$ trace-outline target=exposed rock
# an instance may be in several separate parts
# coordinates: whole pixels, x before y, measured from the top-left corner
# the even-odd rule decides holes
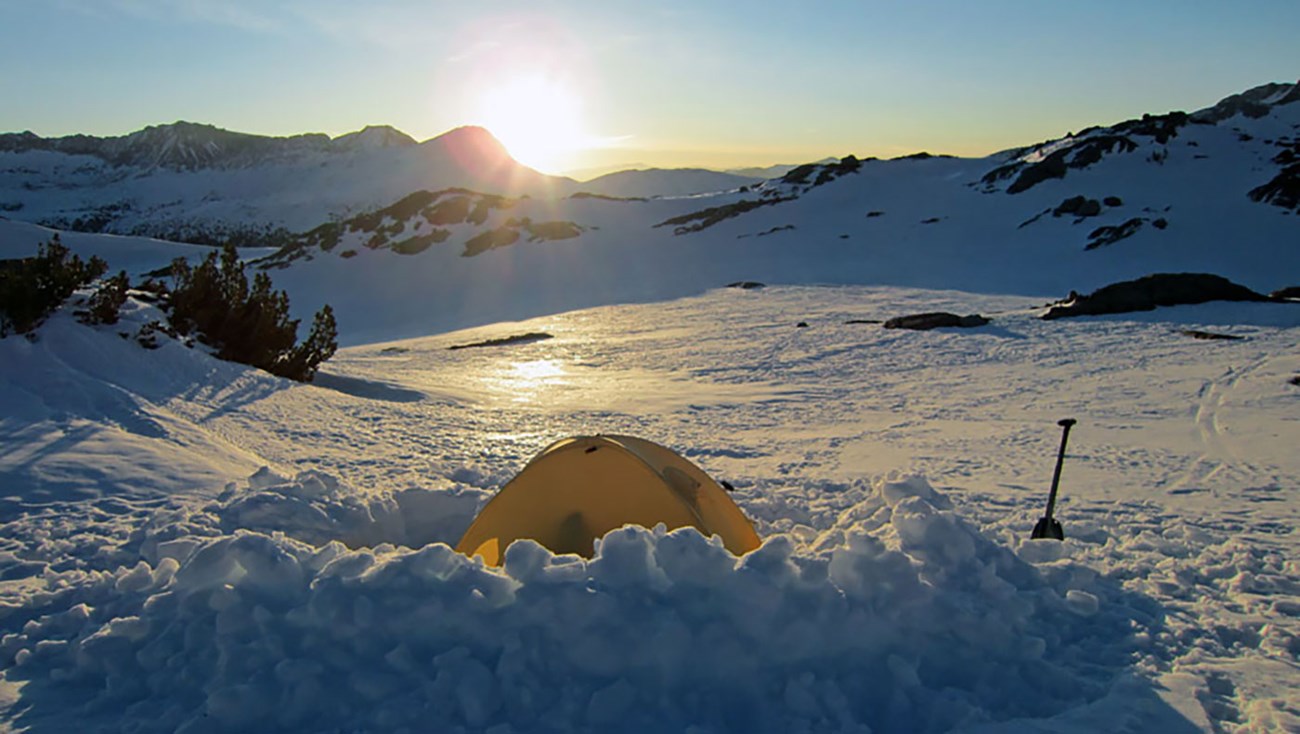
[[[1068,317],[1154,310],[1157,306],[1167,306],[1203,303],[1213,301],[1268,301],[1268,297],[1216,275],[1192,273],[1151,274],[1132,281],[1125,281],[1105,286],[1086,296],[1071,293],[1074,297],[1052,306],[1040,317],[1047,320]]]
[[[1053,216],[1071,215],[1083,218],[1096,216],[1102,212],[1101,203],[1095,199],[1091,199],[1080,195],[1064,199],[1052,212]]]
[[[777,196],[759,200],[742,200],[731,204],[710,208],[670,218],[653,226],[657,227],[674,225],[674,235],[680,235],[701,231],[722,221],[735,217],[756,208],[778,204],[796,198],[792,196]]]
[[[462,349],[501,346],[541,341],[553,338],[551,334],[543,332],[531,332],[527,333],[497,338],[472,343],[455,345],[448,347],[449,350],[458,350]]]
[[[746,290],[759,289],[766,287],[764,283],[753,281],[737,281],[727,284],[726,287]]]
[[[1015,180],[1006,189],[1007,193],[1012,194],[1023,192],[1044,181],[1065,177],[1068,169],[1083,169],[1099,161],[1104,155],[1116,152],[1127,153],[1137,149],[1138,144],[1126,135],[1099,135],[1083,139],[1054,151],[1040,160],[1031,163],[1019,158],[987,173],[981,180],[987,187],[1014,176]]]
[[[872,210],[874,211],[869,211],[866,215],[867,218],[874,218],[878,217],[883,216],[885,212],[877,210]]]
[[[837,161],[828,163],[811,163],[798,166],[789,171],[778,180],[788,185],[809,185],[813,187],[821,186],[849,173],[856,173],[861,167],[863,162],[851,154]],[[809,179],[815,172],[816,178],[809,184]]]
[[[471,257],[493,249],[510,245],[518,240],[520,235],[518,229],[503,226],[498,228],[485,231],[473,237],[466,242],[462,256]]]
[[[1176,111],[1161,115],[1154,115],[1144,114],[1140,120],[1129,120],[1114,126],[1116,132],[1154,137],[1157,143],[1162,145],[1167,143],[1172,137],[1176,137],[1178,129],[1186,125],[1189,119],[1188,113]]]
[[[1239,114],[1249,118],[1257,118],[1265,116],[1273,106],[1285,105],[1300,100],[1300,84],[1272,83],[1259,86],[1241,93],[1227,97],[1212,107],[1191,114],[1192,122],[1203,123],[1214,123],[1221,122]]]
[[[942,218],[936,217],[932,217],[920,221],[921,224],[931,224],[940,222]]]
[[[761,237],[784,231],[791,231],[797,228],[793,225],[785,225],[775,226],[763,232],[758,233],[756,236]]]
[[[445,242],[450,237],[451,232],[445,229],[435,229],[427,234],[414,236],[391,245],[391,250],[399,254],[413,255],[422,252],[435,243]]]
[[[1183,330],[1179,332],[1183,335],[1202,340],[1241,340],[1245,338],[1241,336],[1197,330]]]
[[[1108,207],[1115,207],[1122,206],[1123,202],[1121,198],[1117,196],[1108,196],[1103,199],[1103,203]]]
[[[577,238],[584,229],[572,221],[559,221],[533,222],[527,220],[521,225],[529,234],[529,242],[544,241],[550,241]]]
[[[801,321],[796,324],[796,328],[807,328],[808,326],[807,322]]]
[[[1085,247],[1086,251],[1100,247],[1110,245],[1131,236],[1140,230],[1146,220],[1139,218],[1132,218],[1117,226],[1103,226],[1093,230],[1088,236],[1089,242]]]
[[[983,326],[990,323],[990,319],[977,314],[962,316],[947,312],[929,312],[924,313],[891,318],[884,322],[883,328],[892,329],[898,328],[918,330],[926,330],[945,327],[963,327],[967,328]]]
[[[1271,299],[1300,299],[1300,286],[1290,286],[1277,290],[1276,290],[1269,294]]]
[[[1248,195],[1251,200],[1258,202],[1266,202],[1300,214],[1300,142],[1294,142],[1284,147],[1283,151],[1274,158],[1273,162],[1283,165],[1282,169],[1269,181],[1251,190]]]

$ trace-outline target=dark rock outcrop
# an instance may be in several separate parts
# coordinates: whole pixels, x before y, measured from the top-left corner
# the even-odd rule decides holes
[[[529,343],[551,339],[553,335],[543,332],[532,332],[528,333],[508,336],[471,343],[454,345],[447,348],[451,350],[459,350],[463,349],[502,346],[517,344]]]
[[[1138,232],[1146,221],[1141,218],[1132,218],[1119,225],[1109,225],[1100,227],[1092,231],[1088,236],[1089,241],[1084,249],[1090,250],[1109,245],[1129,237]]]
[[[1239,114],[1254,119],[1266,116],[1273,106],[1286,105],[1300,100],[1300,84],[1278,83],[1269,83],[1225,98],[1212,107],[1191,114],[1192,122],[1210,124],[1221,122]]]
[[[1300,299],[1300,286],[1289,286],[1272,292],[1269,294],[1271,299]]]
[[[1242,340],[1245,338],[1241,336],[1198,330],[1181,330],[1180,334],[1201,340]]]
[[[968,328],[982,326],[991,323],[989,319],[977,314],[962,316],[947,312],[930,312],[891,318],[884,322],[883,328],[892,329],[900,328],[918,330],[926,330],[947,327],[963,327]]]
[[[1268,297],[1216,275],[1193,273],[1165,273],[1149,275],[1132,281],[1125,281],[1105,286],[1086,296],[1075,295],[1071,299],[1051,306],[1040,318],[1047,320],[1075,316],[1107,314],[1154,310],[1157,306],[1189,305],[1215,301],[1268,301]]]
[[[759,289],[766,287],[764,283],[753,281],[737,281],[727,284],[726,287],[746,290]]]
[[[1052,211],[1053,216],[1073,215],[1082,218],[1096,216],[1102,212],[1101,202],[1079,195],[1064,200],[1056,207]]]
[[[1272,204],[1300,214],[1300,141],[1286,146],[1272,161],[1283,166],[1271,180],[1249,191],[1248,196],[1253,201]]]

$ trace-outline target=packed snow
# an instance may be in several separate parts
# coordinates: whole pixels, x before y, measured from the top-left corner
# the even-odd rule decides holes
[[[690,298],[582,310],[405,341],[344,348],[310,386],[285,382],[165,340],[152,352],[123,337],[153,315],[138,305],[116,327],[88,327],[58,313],[35,340],[0,340],[1,610],[4,724],[14,731],[686,731],[1063,732],[1296,731],[1300,726],[1300,581],[1296,567],[1297,421],[1300,309],[1290,304],[1211,304],[1065,322],[1037,320],[1044,298],[848,286],[713,290]],[[607,535],[590,561],[517,542],[496,570],[450,549],[483,503],[542,447],[568,434],[634,433],[670,446],[734,488],[765,544],[739,559],[693,530],[627,527]],[[1051,478],[1061,417],[1076,417],[1057,510],[1067,541],[1028,540]],[[987,327],[910,332],[860,322],[933,309],[992,316]],[[450,352],[449,346],[533,331],[554,339]],[[1194,328],[1243,338],[1208,342],[1181,333]]]

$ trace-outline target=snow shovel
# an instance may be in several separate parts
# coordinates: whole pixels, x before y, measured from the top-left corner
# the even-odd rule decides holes
[[[1071,428],[1077,421],[1071,418],[1059,420],[1057,424],[1063,427],[1063,432],[1053,477],[1045,514],[1037,523],[1033,529],[1030,539],[1050,538],[1063,541],[1064,535],[1062,525],[1053,516],[1063,461],[1069,434]]]

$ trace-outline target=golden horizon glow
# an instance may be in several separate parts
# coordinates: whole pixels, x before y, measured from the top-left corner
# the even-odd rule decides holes
[[[560,81],[538,74],[528,74],[515,77],[484,92],[479,101],[481,122],[506,148],[515,160],[544,173],[558,173],[573,167],[577,154],[591,146],[591,139],[586,132],[582,117],[582,101],[572,88]]]

